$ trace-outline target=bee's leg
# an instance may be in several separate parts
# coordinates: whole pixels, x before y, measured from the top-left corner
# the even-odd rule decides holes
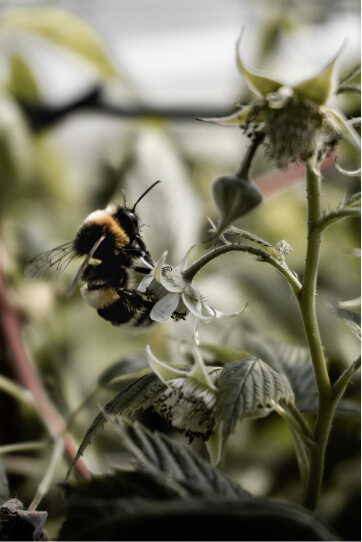
[[[153,266],[155,265],[153,260],[144,242],[141,237],[137,236],[135,237],[135,241],[143,252],[143,256],[145,260],[148,263]]]
[[[144,274],[149,274],[152,270],[149,268],[141,266],[136,266],[132,268],[138,272]]]

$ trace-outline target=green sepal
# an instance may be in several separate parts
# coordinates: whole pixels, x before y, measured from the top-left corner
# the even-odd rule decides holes
[[[264,74],[262,71],[254,69],[248,69],[245,64],[242,60],[239,52],[239,48],[242,36],[242,34],[238,40],[236,46],[236,54],[237,64],[241,72],[244,76],[247,84],[250,89],[260,97],[264,97],[270,93],[274,93],[278,91],[280,87],[284,86],[284,83],[277,80],[272,79]]]
[[[319,105],[327,104],[326,103],[333,93],[335,85],[335,65],[341,50],[341,48],[334,57],[323,70],[313,77],[303,81],[297,85],[293,85],[293,89],[303,98]]]

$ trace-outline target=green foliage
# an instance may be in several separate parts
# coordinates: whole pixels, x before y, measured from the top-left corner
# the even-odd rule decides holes
[[[334,540],[335,536],[322,525],[316,518],[299,506],[254,498],[237,484],[212,467],[196,453],[159,433],[152,433],[139,424],[133,424],[112,418],[115,429],[120,436],[123,446],[131,452],[136,461],[133,471],[116,471],[113,475],[94,479],[87,483],[73,483],[66,490],[68,513],[60,534],[61,540],[118,540],[120,535],[127,540],[151,540],[188,539],[193,530],[192,538],[198,540],[234,540],[242,535],[244,540],[282,540],[286,539],[321,540]]]
[[[104,77],[115,76],[116,72],[107,54],[101,41],[98,36],[91,27],[75,15],[60,9],[49,6],[38,6],[28,9],[18,9],[8,12],[2,20],[1,32],[22,32],[29,33],[46,40],[50,43],[70,52],[78,56],[85,61],[90,64]]]
[[[239,361],[226,365],[221,374],[219,380],[219,399],[217,409],[217,415],[223,422],[224,439],[233,431],[237,420],[246,417],[257,417],[267,415],[271,410],[271,406],[283,399],[287,403],[294,402],[294,394],[286,378],[272,369],[264,362],[255,358],[250,358]]]
[[[44,81],[25,48],[4,46],[1,54],[6,68],[0,95],[0,176],[3,188],[1,202],[0,314],[1,350],[5,376],[1,378],[0,411],[12,413],[1,418],[0,427],[0,445],[0,475],[1,539],[46,539],[45,522],[51,538],[69,540],[164,540],[197,538],[196,523],[203,539],[294,540],[333,540],[346,536],[359,489],[355,472],[359,457],[357,432],[360,413],[358,340],[360,336],[360,310],[356,300],[360,271],[356,257],[359,240],[360,193],[354,178],[360,173],[356,150],[361,145],[356,120],[346,120],[353,106],[350,93],[360,91],[358,68],[335,84],[337,55],[317,74],[291,86],[247,66],[238,48],[237,63],[244,80],[258,97],[229,116],[204,119],[222,127],[195,122],[196,111],[180,124],[178,115],[130,108],[120,95],[111,106],[106,101],[110,83],[124,84],[98,34],[77,16],[54,7],[36,6],[5,10],[0,23],[0,42],[41,43],[47,53],[86,66],[98,83],[83,99],[52,107],[52,97],[43,95]],[[146,334],[132,335],[101,320],[95,310],[87,308],[78,292],[70,299],[64,299],[72,279],[65,273],[56,284],[24,282],[23,271],[30,257],[72,240],[83,217],[111,202],[135,201],[157,178],[163,178],[159,189],[137,207],[144,240],[156,264],[141,282],[141,270],[131,270],[131,283],[153,307],[148,314],[155,323]],[[120,294],[124,288],[123,269],[115,269],[110,290]],[[88,129],[88,105],[95,110],[102,129]],[[303,163],[307,174],[304,187],[301,170],[287,169],[293,162]],[[318,514],[338,529],[338,537],[322,524]],[[275,45],[281,26],[276,23],[269,43]],[[338,143],[336,168],[328,155]],[[272,162],[286,171],[272,175]],[[67,511],[63,511],[61,493],[65,489]],[[128,89],[133,100],[140,89]],[[43,498],[42,508],[50,513],[35,510]],[[215,309],[219,302],[229,313]],[[242,164],[234,175],[235,160]],[[68,464],[59,462],[64,451]],[[82,481],[69,481],[71,473]],[[11,386],[14,374],[20,382]]]
[[[106,420],[104,415],[129,413],[130,414],[140,408],[144,409],[148,408],[165,388],[165,384],[153,373],[142,377],[129,385],[104,406],[103,410],[98,414],[85,434],[83,441],[79,448],[76,456],[68,472],[67,477],[69,476],[71,470],[88,445],[90,444],[91,440],[95,435],[103,426]]]

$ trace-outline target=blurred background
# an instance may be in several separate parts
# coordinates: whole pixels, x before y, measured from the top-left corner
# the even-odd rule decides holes
[[[64,297],[76,268],[69,269],[56,282],[24,281],[24,265],[37,254],[73,239],[79,225],[92,210],[103,208],[110,202],[123,203],[123,188],[131,205],[157,178],[163,182],[141,201],[137,210],[141,218],[144,239],[155,260],[167,249],[169,263],[176,265],[193,245],[190,262],[204,252],[201,241],[208,227],[207,217],[218,219],[211,192],[212,181],[219,176],[233,174],[238,168],[249,140],[237,129],[201,123],[194,118],[226,115],[253,98],[237,69],[234,50],[241,28],[245,29],[240,51],[248,63],[292,84],[319,71],[344,46],[337,66],[341,79],[360,61],[360,4],[355,0],[283,0],[186,0],[182,2],[135,0],[68,0],[48,2],[0,2],[0,198],[1,264],[7,278],[13,302],[22,314],[25,346],[55,404],[66,420],[96,388],[99,375],[121,359],[136,359],[142,366],[146,343],[160,359],[182,362],[183,347],[191,342],[193,321],[171,322],[153,328],[147,335],[131,335],[104,322],[83,300],[79,291],[70,299]],[[224,320],[200,328],[201,342],[243,349],[247,333],[300,346],[306,345],[300,319],[290,290],[274,270],[238,253],[214,261],[197,278],[197,285],[213,307],[230,313],[249,303],[246,313],[230,321]],[[291,435],[280,421],[273,416],[256,422],[243,422],[229,443],[221,468],[255,495],[278,496],[300,502],[300,486]],[[322,335],[333,379],[358,356],[360,344],[330,308],[338,300],[356,299],[360,291],[360,262],[355,250],[361,245],[359,220],[340,222],[325,233],[322,251],[318,304]],[[300,275],[303,269],[306,245],[304,169],[294,166],[280,173],[259,153],[253,168],[253,178],[265,195],[265,205],[236,224],[274,244],[285,239],[293,249],[287,263]],[[355,524],[348,521],[359,508],[359,423],[353,415],[335,421],[326,469],[326,486],[319,512],[347,539]],[[31,499],[50,456],[38,453],[4,455],[3,464],[10,477],[11,489],[25,502]],[[7,412],[0,425],[0,445],[43,437],[42,429],[34,416],[0,391],[0,412]],[[356,179],[336,171],[333,156],[324,164],[324,208],[336,208],[344,193],[349,197],[359,189]],[[96,472],[103,472],[118,461],[118,452],[106,430],[86,452],[86,459]],[[115,391],[102,389],[90,400],[73,421],[72,432],[79,441],[103,403],[111,398]],[[360,116],[359,95],[342,93],[335,102],[348,118]],[[360,158],[350,146],[341,142],[337,151],[338,162],[346,169],[357,170]],[[55,487],[44,502],[56,530],[61,518],[57,498],[60,490]],[[14,371],[4,336],[1,341],[1,373],[11,377]],[[358,381],[349,389],[350,399],[357,399]]]

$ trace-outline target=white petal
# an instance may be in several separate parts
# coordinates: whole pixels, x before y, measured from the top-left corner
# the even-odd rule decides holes
[[[157,281],[157,282],[161,283],[162,269],[164,265],[168,251],[165,251],[157,262],[156,261],[155,267],[153,271],[153,275]]]
[[[153,321],[163,322],[170,318],[173,313],[176,309],[179,303],[180,295],[179,293],[169,293],[158,301],[154,306],[151,311],[150,316]]]
[[[151,275],[148,275],[144,277],[139,284],[137,289],[142,292],[144,292],[148,287],[154,279],[155,278]]]
[[[215,317],[215,311],[204,303],[201,294],[198,290],[194,285],[188,284],[185,289],[185,291],[180,295],[186,307],[195,317],[199,319],[207,322],[212,321]]]

